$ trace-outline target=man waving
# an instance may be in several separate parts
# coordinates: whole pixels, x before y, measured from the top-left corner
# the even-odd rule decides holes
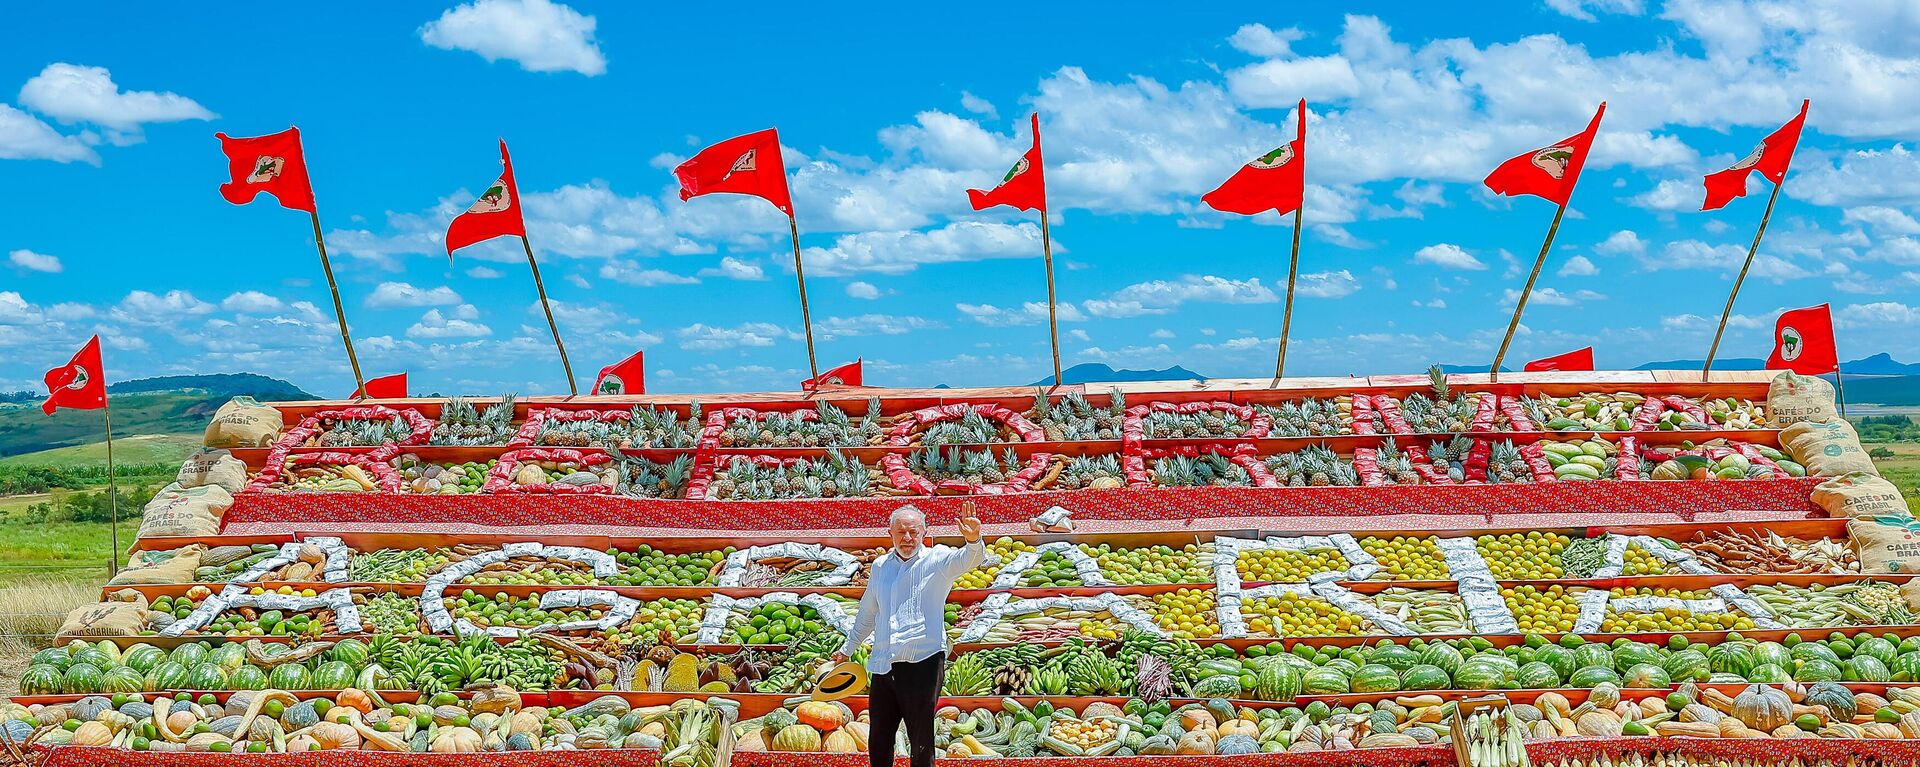
[[[905,723],[912,767],[932,767],[934,756],[934,721],[937,701],[942,690],[947,647],[944,606],[955,579],[984,562],[986,550],[981,542],[981,526],[973,500],[965,500],[961,507],[957,527],[966,544],[960,548],[932,544],[925,515],[911,505],[894,510],[888,523],[892,550],[874,563],[852,631],[834,661],[844,661],[870,634],[873,641],[866,667],[870,675],[868,748],[872,767],[893,767],[896,730]]]

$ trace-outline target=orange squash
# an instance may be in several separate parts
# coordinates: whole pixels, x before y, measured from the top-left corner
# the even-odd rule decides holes
[[[823,732],[830,732],[839,728],[846,722],[845,712],[833,703],[820,701],[807,701],[796,707],[794,713],[798,721]]]
[[[337,706],[355,709],[359,710],[362,714],[369,714],[376,708],[370,694],[356,688],[347,688],[338,694],[335,701]]]

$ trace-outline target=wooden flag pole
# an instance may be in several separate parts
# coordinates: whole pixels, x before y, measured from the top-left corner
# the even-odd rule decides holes
[[[1278,387],[1284,371],[1284,363],[1289,341],[1291,314],[1294,301],[1302,222],[1303,204],[1295,209],[1292,238],[1292,242],[1283,319],[1283,326],[1279,343],[1273,387]]]
[[[798,240],[797,223],[794,216],[790,214],[789,218],[800,304],[802,310],[810,374],[810,380],[817,381],[819,377],[810,317],[810,311],[805,282],[800,245]]]
[[[356,392],[364,392],[364,380],[350,334],[338,288],[324,243],[321,226],[316,211],[310,211],[311,219],[319,255],[332,298],[340,331],[356,383]]]
[[[1541,271],[1567,207],[1563,202],[1557,210],[1521,295],[1519,296],[1515,311],[1498,352],[1490,369],[1490,382],[1497,382],[1502,363],[1515,333],[1533,288]]]
[[[1062,385],[1062,372],[1058,339],[1055,282],[1051,251],[1048,212],[1042,208],[1040,219],[1043,242],[1043,253],[1046,272],[1050,338],[1054,376],[1056,388]]]
[[[540,271],[528,239],[523,233],[520,237],[526,253],[543,310],[550,327],[568,382],[571,395],[578,396],[577,385],[546,293]]]
[[[111,425],[111,413],[110,400],[103,401],[106,439],[106,455],[110,512],[110,533],[111,539],[109,561],[110,576],[117,575],[120,552],[118,541],[118,533],[119,517],[117,503],[118,499],[115,464],[113,454],[113,435]]]
[[[1714,360],[1738,293],[1753,262],[1784,180],[1783,176],[1781,184],[1776,184],[1770,196],[1742,267],[1738,273],[1729,295],[1702,370],[1702,382],[1708,381],[1712,364]]]

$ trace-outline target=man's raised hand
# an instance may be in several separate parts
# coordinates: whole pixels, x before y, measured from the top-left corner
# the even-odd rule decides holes
[[[973,500],[967,499],[962,502],[957,523],[959,531],[964,540],[971,543],[981,540],[981,522],[978,517],[976,505]]]

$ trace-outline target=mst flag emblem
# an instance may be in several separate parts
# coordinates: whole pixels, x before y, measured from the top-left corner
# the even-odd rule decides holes
[[[751,172],[756,170],[756,159],[757,149],[749,149],[734,162],[730,168],[729,174],[743,172]]]
[[[63,366],[47,371],[43,379],[50,394],[41,407],[48,416],[60,408],[83,409],[98,409],[106,407],[107,396],[104,379],[100,376],[102,368],[99,337],[94,336]]]
[[[256,160],[253,172],[245,179],[245,183],[252,184],[266,183],[280,176],[285,168],[285,161],[284,157],[262,156]]]
[[[1005,175],[998,186],[1002,186],[1017,177],[1023,174],[1029,170],[1031,164],[1027,158],[1023,157],[1015,163]]]
[[[969,201],[974,210],[980,210],[999,205],[1006,205],[1021,210],[1046,210],[1044,166],[1041,150],[1038,117],[1036,113],[1031,116],[1032,142],[1028,151],[1010,167],[1001,180],[991,190],[967,189]]]
[[[1537,151],[1532,158],[1532,164],[1544,171],[1554,179],[1562,179],[1572,158],[1574,149],[1571,144],[1560,144]]]
[[[1766,145],[1763,141],[1755,147],[1748,156],[1728,168],[1728,170],[1738,170],[1750,168],[1756,165],[1765,153]]]
[[[1259,169],[1268,169],[1277,168],[1285,165],[1293,159],[1295,155],[1293,145],[1289,143],[1280,146],[1268,153],[1247,163],[1248,167]]]
[[[1818,375],[1837,371],[1837,352],[1833,334],[1829,306],[1823,305],[1783,312],[1776,324],[1776,345],[1768,360],[1768,369],[1789,369],[1804,375]]]
[[[468,209],[467,213],[492,213],[507,210],[512,205],[511,194],[503,178],[497,180],[485,191],[478,198]]]
[[[616,395],[626,393],[624,381],[618,374],[608,374],[601,381],[596,393],[604,395]]]
[[[1800,357],[1805,346],[1803,337],[1799,330],[1790,325],[1781,329],[1780,336],[1781,358],[1786,361],[1791,362]]]

